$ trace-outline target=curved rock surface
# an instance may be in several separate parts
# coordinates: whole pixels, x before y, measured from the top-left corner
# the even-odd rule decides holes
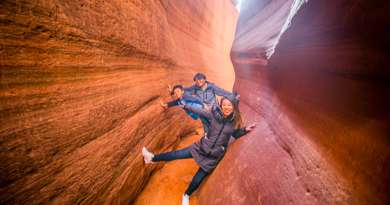
[[[279,26],[280,22],[272,22],[272,17],[261,19],[268,6],[248,7],[249,13],[258,13],[248,23],[255,21],[261,25],[252,27],[240,18],[237,30],[238,37],[233,46],[232,58],[234,62],[236,74],[235,88],[242,96],[242,108],[248,121],[256,121],[260,126],[252,133],[233,144],[224,159],[203,187],[199,195],[199,204],[389,204],[390,164],[390,134],[389,129],[390,81],[388,57],[390,46],[388,38],[389,17],[386,13],[390,5],[387,1],[372,2],[343,0],[345,1],[310,1],[302,6],[292,21],[289,29],[282,35],[273,55],[269,60],[265,59],[267,47],[261,45],[271,45],[276,42],[267,36],[277,35],[272,26],[262,33],[255,29],[265,24]],[[253,41],[247,48],[241,46],[244,38]],[[247,3],[255,4],[261,2],[254,0]],[[255,32],[259,35],[247,37]],[[240,32],[241,28],[247,32]]]
[[[0,2],[0,46],[1,50],[0,91],[0,165],[0,204],[101,204],[127,204],[135,199],[156,167],[145,168],[139,152],[143,144],[156,151],[168,150],[177,144],[181,137],[193,131],[197,125],[178,109],[165,111],[160,108],[159,99],[169,100],[166,84],[181,83],[189,85],[195,72],[203,71],[214,81],[227,89],[231,89],[234,81],[234,73],[229,54],[234,36],[237,13],[230,1],[157,1],[153,0],[121,1],[20,1],[6,0]],[[222,67],[224,72],[218,72]]]
[[[313,0],[303,4],[286,32],[282,34],[291,16],[303,1],[294,0],[246,0],[236,29],[237,13],[231,0],[194,1],[190,0],[82,1],[22,1],[2,0],[0,4],[0,200],[1,204],[132,204],[152,176],[162,165],[145,167],[139,152],[144,144],[155,153],[174,149],[182,138],[193,133],[198,124],[188,118],[179,108],[165,111],[160,108],[158,99],[169,100],[166,85],[179,82],[189,85],[194,72],[205,72],[210,80],[227,89],[235,88],[241,95],[241,107],[247,122],[257,122],[257,128],[250,134],[232,143],[226,155],[217,168],[196,193],[196,203],[209,205],[220,204],[389,204],[390,165],[389,96],[390,81],[389,64],[386,60],[390,49],[389,18],[386,12],[390,7],[388,1],[330,0]],[[183,175],[187,184],[191,164]],[[149,197],[142,194],[137,203],[141,203]],[[152,184],[157,181],[158,174],[151,178]]]

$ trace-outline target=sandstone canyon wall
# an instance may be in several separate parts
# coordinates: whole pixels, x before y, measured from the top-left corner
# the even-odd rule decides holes
[[[169,100],[165,85],[180,82],[189,85],[193,74],[199,71],[205,72],[211,80],[229,90],[235,81],[235,90],[241,94],[241,107],[247,122],[257,122],[257,128],[250,134],[233,143],[221,163],[199,190],[199,204],[389,204],[390,165],[389,113],[389,63],[385,61],[390,49],[388,37],[389,18],[386,12],[390,7],[387,1],[313,0],[303,4],[286,32],[282,34],[294,9],[304,1],[292,0],[245,0],[236,29],[237,13],[230,0],[194,1],[190,0],[82,1],[13,1],[5,0],[0,2],[0,161],[0,204],[130,204],[160,165],[144,167],[139,151],[144,144],[155,152],[172,149],[181,138],[191,133],[199,125],[190,120],[178,109],[163,111],[159,106],[159,99]],[[233,41],[232,59],[234,63],[234,72],[230,59],[230,48]]]
[[[155,152],[170,149],[184,136],[192,132],[197,125],[177,109],[163,111],[159,105],[159,99],[169,100],[166,84],[180,83],[191,84],[193,73],[201,71],[206,73],[209,79],[230,90],[234,81],[234,73],[229,54],[234,36],[237,13],[230,0],[198,1],[184,0],[166,1],[149,0],[123,1],[46,1],[42,0],[24,1],[5,0],[0,2],[0,80],[0,139],[1,153],[0,204],[128,204],[140,192],[151,174],[158,166],[144,167],[139,151],[144,144]]]
[[[236,37],[232,52],[232,57],[236,73],[235,90],[241,94],[241,107],[249,121],[256,121],[259,125],[254,132],[232,144],[224,159],[202,188],[199,200],[200,204],[389,204],[390,182],[390,133],[389,129],[390,81],[388,56],[390,49],[389,16],[386,12],[390,9],[390,4],[386,1],[309,1],[303,5],[291,22],[290,28],[282,35],[273,55],[267,60],[266,51],[277,42],[273,37],[278,35],[273,26],[282,25],[281,18],[265,17],[261,14],[272,8],[272,1],[267,4],[263,1],[249,0],[247,4],[260,5],[245,8],[240,12],[252,13],[239,18]],[[250,23],[254,21],[258,22],[257,28]],[[262,27],[264,23],[271,27]],[[261,31],[259,27],[268,29]],[[209,195],[212,190],[215,194]]]

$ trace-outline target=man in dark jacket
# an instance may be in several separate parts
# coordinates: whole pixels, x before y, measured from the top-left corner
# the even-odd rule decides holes
[[[223,97],[227,97],[234,100],[234,101],[238,101],[239,95],[229,92],[206,80],[206,76],[202,73],[196,73],[193,79],[195,83],[194,85],[187,88],[184,88],[185,92],[198,97],[205,104],[206,108],[206,109],[210,109],[212,106],[217,104],[216,94]]]

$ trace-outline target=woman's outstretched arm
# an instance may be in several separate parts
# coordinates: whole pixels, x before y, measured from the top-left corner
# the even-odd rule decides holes
[[[252,130],[254,130],[252,129],[256,126],[255,124],[251,124],[251,125],[237,129],[233,132],[232,136],[236,139],[237,139],[245,135]]]

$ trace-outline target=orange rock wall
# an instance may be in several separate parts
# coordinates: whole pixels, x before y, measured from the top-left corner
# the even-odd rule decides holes
[[[237,13],[231,1],[156,1],[152,0],[122,1],[7,1],[0,2],[0,80],[0,142],[1,150],[0,204],[40,204],[44,203],[63,204],[128,204],[141,191],[155,167],[144,168],[139,149],[144,145],[154,150],[167,150],[176,145],[179,139],[193,131],[197,125],[178,109],[163,111],[159,105],[159,98],[169,100],[166,85],[180,82],[190,86],[194,72],[204,71],[211,80],[230,90],[234,81],[234,74],[229,54],[234,35]]]
[[[264,58],[278,41],[277,36],[287,17],[292,1],[270,1],[248,0],[236,30],[237,13],[230,0],[193,1],[189,0],[105,1],[5,1],[0,2],[0,149],[0,204],[127,204],[132,202],[159,166],[144,167],[139,150],[144,145],[157,152],[172,149],[182,137],[191,133],[197,125],[178,109],[163,111],[159,106],[158,99],[169,100],[165,85],[180,82],[189,85],[195,72],[205,72],[210,80],[230,90],[236,74],[235,88],[241,95],[241,107],[247,122],[257,122],[257,128],[249,135],[233,143],[219,166],[201,187],[197,194],[201,204],[389,204],[390,165],[389,140],[389,65],[386,59],[389,50],[388,15],[389,4],[384,1],[310,1],[304,5],[281,38],[270,60]],[[228,56],[236,32],[232,55],[235,72]]]

